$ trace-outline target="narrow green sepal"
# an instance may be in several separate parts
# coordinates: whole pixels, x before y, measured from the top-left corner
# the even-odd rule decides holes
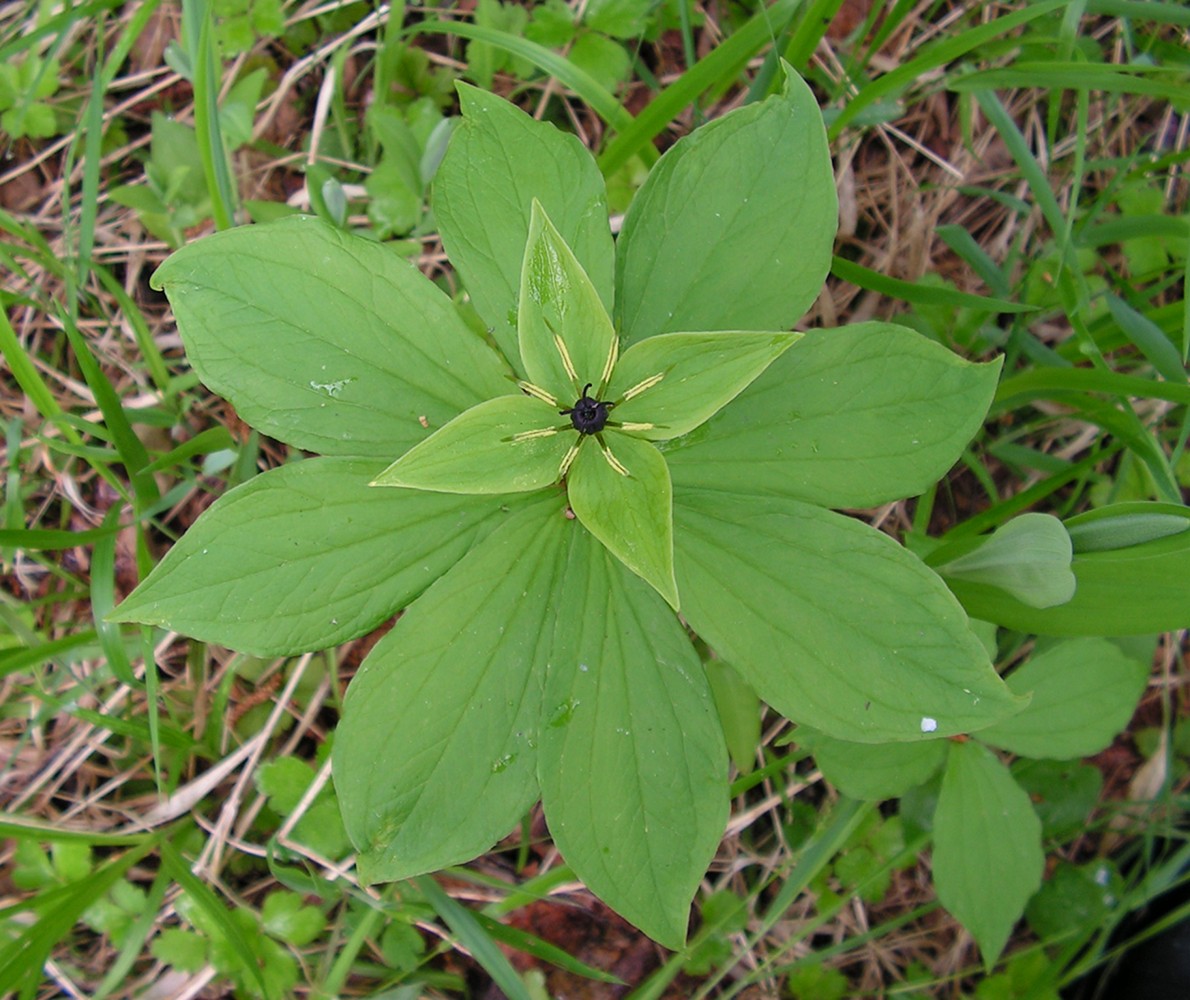
[[[519,347],[524,368],[531,381],[571,404],[588,382],[598,389],[606,382],[615,359],[617,340],[613,324],[591,280],[535,198],[522,267],[518,313]]]
[[[577,437],[574,431],[566,426],[565,418],[541,400],[527,396],[503,396],[473,406],[412,448],[375,478],[373,486],[391,486],[460,494],[493,494],[527,492],[547,487],[560,479],[562,459]]]
[[[603,447],[588,441],[580,450],[571,468],[568,481],[568,494],[570,505],[580,522],[614,555],[627,567],[655,588],[676,611],[680,607],[674,571],[673,547],[672,489],[666,461],[652,444],[614,432],[605,432]]]
[[[613,416],[618,422],[650,424],[654,426],[634,432],[654,441],[682,436],[705,422],[752,383],[775,360],[804,335],[796,332],[727,332],[667,333],[646,339],[628,349],[618,363],[606,398],[617,401],[626,394],[631,397],[617,403]],[[647,386],[637,393],[632,390]],[[651,384],[659,374],[661,379]]]

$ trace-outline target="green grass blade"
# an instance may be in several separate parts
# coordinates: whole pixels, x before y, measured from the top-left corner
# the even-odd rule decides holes
[[[193,74],[195,130],[215,223],[218,229],[233,228],[236,199],[218,115],[219,75],[217,71],[212,19],[205,0],[183,0],[183,33]]]
[[[116,301],[122,314],[130,324],[141,356],[156,387],[163,396],[168,396],[173,391],[167,365],[156,343],[140,309],[120,284],[105,267],[93,266],[92,272],[100,281],[106,290]]]
[[[239,926],[232,921],[226,908],[212,890],[191,871],[190,867],[169,841],[162,841],[160,845],[161,866],[170,876],[192,899],[203,912],[222,932],[249,975],[253,977],[262,995],[270,999],[276,995],[265,981],[257,955],[247,942]]]
[[[786,48],[784,57],[800,74],[804,75],[810,59],[843,3],[843,0],[813,0],[802,15],[789,43]]]
[[[1184,379],[1177,383],[1155,380],[1096,369],[1068,367],[1047,367],[1030,369],[1003,379],[997,390],[992,413],[997,414],[1020,407],[1038,398],[1053,398],[1053,392],[1067,396],[1071,393],[1100,392],[1116,396],[1161,399],[1182,405],[1190,405],[1190,388]]]
[[[24,549],[28,551],[59,551],[98,543],[119,529],[117,525],[109,528],[88,529],[83,531],[74,531],[59,529],[0,529],[0,545]]]
[[[413,880],[421,891],[432,908],[456,935],[460,943],[485,970],[500,989],[512,1000],[532,1000],[525,984],[493,939],[483,928],[473,913],[446,894],[431,876],[419,876]]]
[[[1178,0],[1174,2],[1149,2],[1149,0],[1090,0],[1087,12],[1140,21],[1149,21],[1154,23],[1190,26],[1190,9]]]
[[[835,255],[832,259],[831,271],[838,278],[860,287],[875,291],[885,296],[920,305],[929,305],[976,309],[992,313],[1027,313],[1036,311],[1036,307],[1000,299],[985,297],[948,288],[925,285],[891,278]]]
[[[899,95],[923,78],[927,78],[931,71],[954,61],[985,44],[1007,35],[1019,27],[1064,7],[1068,0],[1046,0],[952,36],[945,35],[938,41],[924,47],[919,56],[865,86],[842,110],[827,131],[832,140],[864,110],[882,99]]]
[[[83,336],[68,317],[62,316],[63,326],[83,375],[94,395],[121,461],[127,469],[131,485],[139,508],[151,505],[159,499],[160,495],[153,476],[143,471],[149,463],[147,451],[133,430],[116,391],[99,366]]]
[[[1183,83],[1185,70],[1177,67],[1139,67],[1127,72],[1106,65],[1080,62],[1030,62],[1019,63],[1009,68],[990,70],[978,70],[954,77],[947,84],[948,89],[957,91],[1021,89],[1040,88],[1057,92],[1065,90],[1085,90],[1106,93],[1139,95],[1182,103],[1190,100],[1190,84]]]
[[[66,439],[76,445],[82,445],[82,440],[73,428],[59,419],[64,415],[52,392],[41,377],[10,324],[5,310],[0,307],[0,353],[5,357],[12,375],[28,399],[45,419],[59,427]]]
[[[946,245],[966,262],[980,279],[985,283],[997,298],[1008,300],[1012,293],[1009,279],[1005,272],[976,241],[967,229],[961,226],[948,224],[938,226],[935,233]]]
[[[560,948],[535,935],[502,923],[481,912],[473,914],[481,928],[495,940],[509,947],[555,966],[571,974],[596,981],[617,985],[625,985],[621,979],[587,964]]]
[[[84,912],[106,894],[136,862],[149,852],[154,843],[150,840],[97,869],[83,879],[64,887],[67,892],[55,894],[52,904],[42,907],[37,921],[0,949],[0,995],[19,990],[21,996],[33,996],[41,982],[43,965],[55,947],[67,937]]]
[[[607,177],[614,173],[635,155],[654,156],[656,152],[651,143],[679,113],[705,91],[738,73],[759,49],[783,31],[799,5],[801,0],[777,0],[770,7],[764,8],[702,60],[689,69],[646,107],[634,121],[625,126],[618,126],[619,134],[608,145],[598,160],[601,172]]]
[[[96,631],[109,666],[115,676],[123,683],[134,689],[140,687],[127,654],[119,625],[104,619],[112,611],[116,604],[115,555],[118,523],[120,508],[114,505],[104,518],[104,527],[112,527],[112,531],[94,546],[91,562],[91,609]]]
[[[163,870],[158,870],[146,898],[144,910],[130,925],[115,961],[108,967],[103,979],[90,1000],[101,1000],[124,987],[126,978],[132,971],[141,955],[149,936],[156,928],[164,898],[171,881]]]
[[[1187,377],[1181,353],[1159,327],[1154,322],[1114,294],[1108,294],[1106,300],[1110,311],[1125,336],[1152,364],[1159,373],[1172,382],[1186,384]]]
[[[35,821],[20,819],[13,813],[0,818],[0,837],[15,839],[30,838],[38,841],[80,843],[108,847],[131,847],[141,845],[159,836],[155,833],[107,834],[83,830],[73,830],[58,826],[46,825]]]
[[[614,127],[621,130],[633,121],[631,114],[623,108],[617,98],[604,88],[594,77],[559,54],[532,41],[503,31],[465,22],[431,20],[410,25],[402,33],[406,35],[427,34],[447,34],[485,42],[529,61],[560,82],[574,93]]]
[[[83,23],[88,19],[116,10],[123,6],[123,0],[94,0],[94,2],[76,6],[68,4],[63,11],[35,28],[26,32],[22,30],[16,38],[0,47],[0,62],[10,62],[22,53],[37,48],[37,44],[41,39],[55,35],[60,35]]]

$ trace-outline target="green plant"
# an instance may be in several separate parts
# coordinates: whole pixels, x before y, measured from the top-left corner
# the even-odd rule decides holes
[[[934,830],[933,876],[940,901],[966,926],[979,944],[989,970],[999,956],[1013,927],[1040,886],[1044,859],[1042,834],[1056,835],[1081,826],[1094,803],[1098,785],[1093,786],[1089,800],[1080,794],[1072,801],[1083,804],[1083,815],[1069,815],[1069,804],[1047,802],[1054,787],[1079,790],[1068,773],[1046,787],[1043,775],[1016,768],[1011,773],[990,748],[1004,749],[1035,761],[1069,761],[1101,751],[1128,724],[1145,683],[1149,667],[1104,639],[1085,638],[1052,644],[1009,675],[1007,683],[1014,692],[1032,695],[1028,706],[1012,717],[985,728],[972,740],[877,746],[848,742],[799,728],[796,741],[812,751],[826,778],[847,794],[866,801],[900,797],[943,771],[936,807],[925,820]]]
[[[20,61],[0,63],[0,128],[15,140],[24,137],[37,139],[51,137],[60,133],[61,127],[52,104],[46,102],[58,92],[60,67],[56,58],[40,58],[36,53],[30,52]]]
[[[117,185],[109,192],[112,199],[135,210],[141,222],[151,233],[176,248],[183,243],[185,231],[210,219],[212,211],[210,196],[204,176],[199,140],[194,128],[160,112],[154,112],[151,119],[151,139],[149,155],[145,164],[145,183]],[[262,69],[249,73],[234,85],[219,110],[220,127],[229,149],[233,151],[251,140],[253,114],[266,80],[266,72]]]
[[[239,995],[274,997],[289,995],[300,978],[299,964],[290,951],[313,942],[325,930],[326,918],[318,907],[303,905],[300,895],[277,889],[265,898],[259,914],[246,907],[236,907],[216,915],[184,894],[176,903],[178,914],[192,927],[167,927],[154,940],[151,947],[152,955],[165,964],[183,971],[196,972],[207,962],[236,984]]]
[[[878,322],[798,336],[784,333],[817,295],[829,258],[836,204],[821,118],[809,89],[791,73],[784,93],[709,123],[663,156],[634,200],[613,251],[602,179],[582,146],[487,93],[462,88],[463,118],[436,179],[432,205],[447,249],[488,329],[486,340],[465,326],[446,297],[388,250],[308,219],[231,231],[185,248],[158,270],[196,371],[260,430],[327,457],[286,464],[232,491],[203,516],[117,612],[120,619],[164,626],[252,652],[278,654],[333,645],[409,608],[352,680],[333,752],[336,787],[363,880],[401,879],[474,857],[511,829],[539,795],[565,861],[596,893],[658,940],[675,947],[685,938],[688,904],[721,836],[727,809],[727,759],[706,676],[675,611],[777,711],[845,740],[918,742],[978,729],[1008,717],[1025,702],[999,680],[960,607],[938,577],[886,535],[824,508],[872,505],[924,490],[955,461],[989,403],[999,366],[970,364],[905,329]]]

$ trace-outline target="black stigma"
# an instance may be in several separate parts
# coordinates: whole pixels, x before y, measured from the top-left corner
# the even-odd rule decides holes
[[[581,396],[571,408],[560,411],[563,415],[569,415],[573,427],[582,434],[596,434],[604,428],[608,419],[609,411],[615,403],[600,401],[589,396],[588,391],[592,388],[592,383],[588,383],[584,388]]]

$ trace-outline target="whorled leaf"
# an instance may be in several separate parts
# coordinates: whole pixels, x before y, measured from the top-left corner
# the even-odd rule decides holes
[[[584,531],[574,531],[566,568],[551,612],[556,616],[555,638],[547,672],[538,769],[549,830],[567,863],[593,892],[656,940],[675,950],[684,943],[691,901],[722,836],[728,813],[727,762],[723,739],[700,661],[675,615],[650,587],[628,572]]]
[[[333,751],[334,780],[348,834],[360,852],[357,863],[364,882],[397,880],[472,859],[509,832],[538,797],[537,744],[544,673],[549,657],[553,618],[552,604],[564,567],[566,521],[560,496],[543,496],[511,515],[422,596],[369,654],[348,689]]]
[[[994,965],[1030,897],[1040,888],[1045,859],[1041,841],[1041,825],[1025,791],[1013,780],[1008,770],[989,750],[975,742],[952,742],[934,819],[933,879],[940,902],[965,926],[978,943],[987,969]]]
[[[112,619],[156,625],[252,654],[274,656],[325,648],[365,633],[406,604],[461,558],[478,534],[497,513],[490,499],[380,490],[367,486],[380,467],[375,460],[318,458],[295,462],[261,474],[223,496],[195,522],[146,579],[113,613]]]
[[[152,283],[170,298],[189,361],[206,386],[233,403],[242,418],[256,428],[291,445],[322,454],[390,458],[426,437],[425,426],[440,426],[473,404],[508,391],[507,369],[497,354],[463,323],[451,302],[436,286],[387,247],[341,231],[313,218],[296,217],[269,224],[238,227],[194,242],[175,253],[153,274]]]
[[[578,139],[546,123],[537,122],[506,101],[490,93],[458,83],[462,120],[456,129],[433,183],[432,204],[446,251],[462,277],[469,296],[512,366],[520,365],[516,320],[522,261],[529,232],[532,200],[538,199],[592,281],[606,309],[612,308],[613,248],[604,183],[594,160]]]
[[[585,439],[571,468],[568,480],[568,494],[570,505],[580,522],[626,566],[656,589],[676,611],[679,606],[679,597],[674,575],[672,493],[666,461],[652,444],[614,432],[604,432],[607,454],[593,439]]]
[[[535,198],[522,269],[518,318],[519,353],[529,380],[568,404],[578,398],[587,382],[595,385],[597,393],[609,376],[615,357],[617,337],[611,321],[592,283]]]
[[[472,407],[407,452],[375,478],[372,485],[465,494],[497,494],[527,492],[543,488],[560,480],[562,459],[578,436],[562,415],[539,399],[522,395],[498,397]]]
[[[945,474],[980,427],[995,390],[1001,362],[973,365],[909,329],[874,321],[832,330],[813,330],[774,363],[730,404],[694,432],[664,447],[676,486],[788,497],[830,507],[867,507],[922,493]]]
[[[626,344],[666,332],[712,330],[781,330],[790,328],[816,299],[828,271],[837,221],[837,199],[824,126],[816,100],[807,85],[789,69],[784,93],[731,112],[705,125],[672,146],[656,164],[627,212],[616,250],[616,317]]]
[[[913,743],[857,743],[840,740],[800,725],[795,733],[798,745],[809,749],[825,778],[847,796],[862,800],[880,801],[901,796],[911,788],[924,783],[939,770],[946,760],[946,740],[931,740]]]
[[[844,740],[868,743],[910,741],[978,730],[1019,710],[1026,701],[1013,695],[996,674],[960,606],[937,576],[891,538],[854,519],[794,501],[753,495],[681,490],[674,492],[675,560],[683,614],[693,628],[740,671],[763,699],[787,717]]]
[[[1101,638],[1084,638],[1064,642],[1036,654],[1009,676],[1006,683],[1016,693],[1032,695],[1029,705],[1017,715],[981,731],[980,738],[993,745],[1030,758],[1067,760],[1092,755],[1106,748],[1130,720],[1146,684],[1148,666],[1127,655],[1117,646]]]
[[[713,332],[664,334],[641,341],[629,348],[619,360],[606,397],[617,401],[635,389],[642,390],[616,405],[613,419],[628,423],[647,423],[655,426],[635,432],[648,439],[659,440],[686,435],[729,403],[783,353],[803,336],[797,333]]]

